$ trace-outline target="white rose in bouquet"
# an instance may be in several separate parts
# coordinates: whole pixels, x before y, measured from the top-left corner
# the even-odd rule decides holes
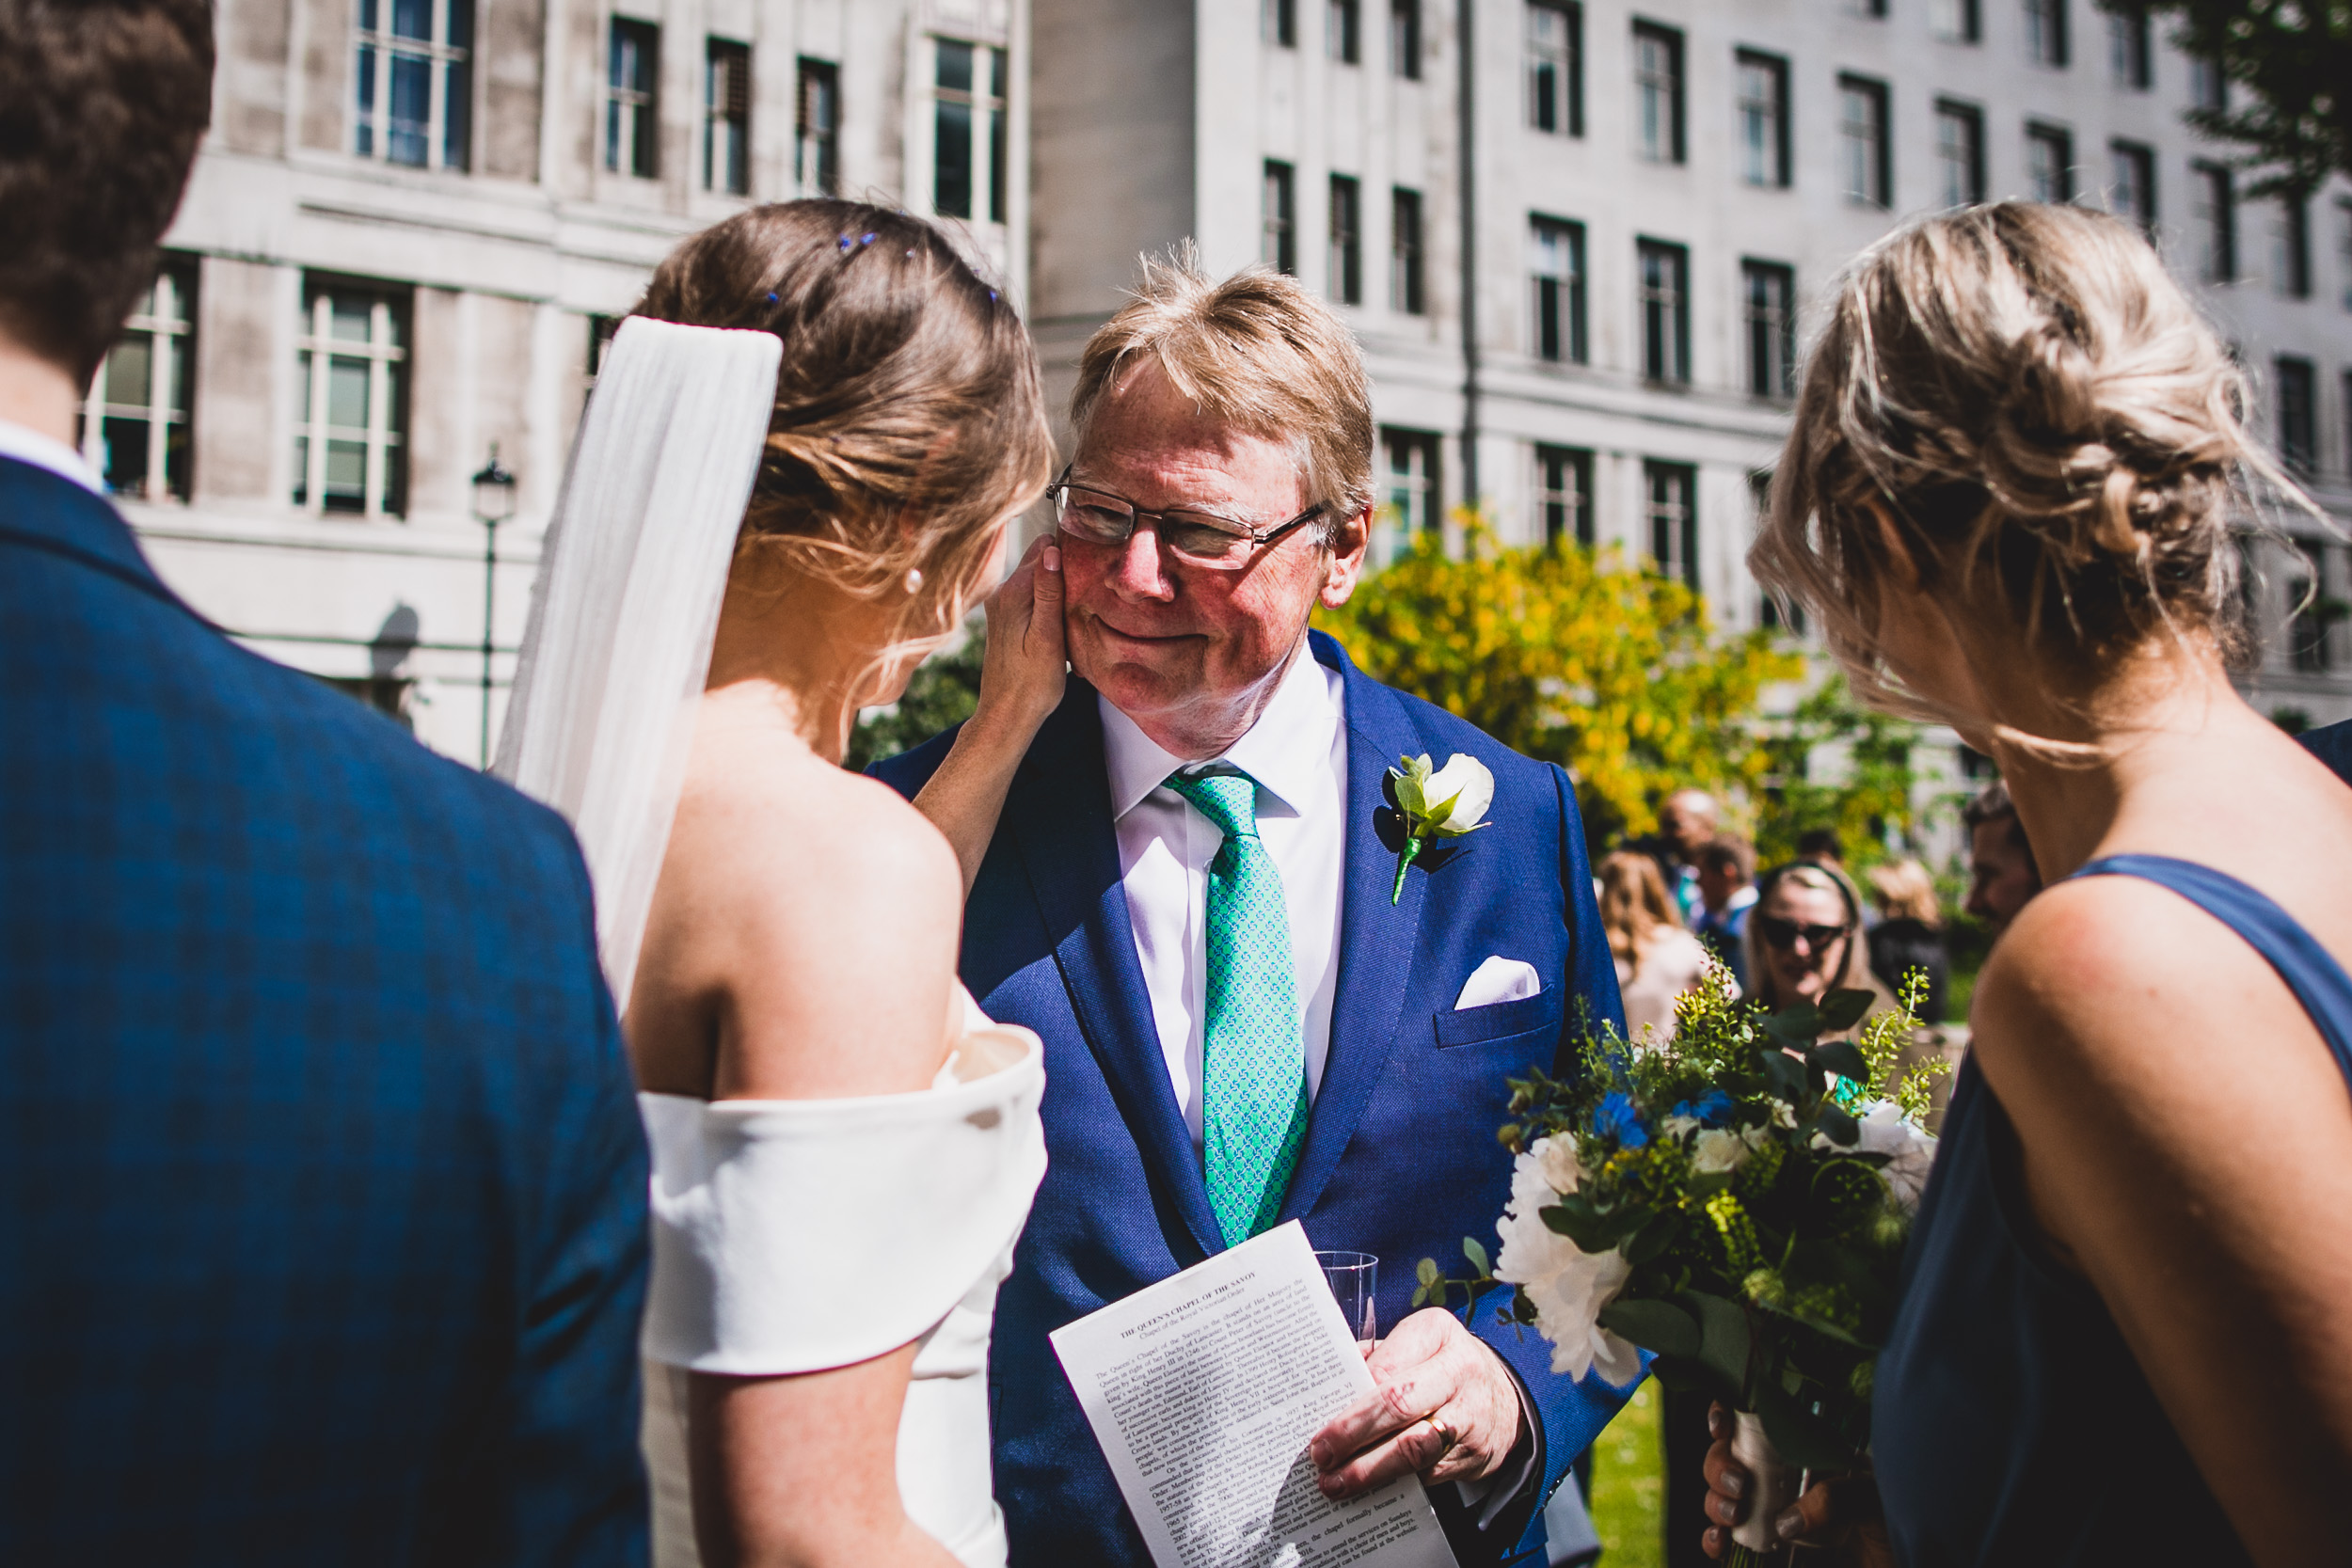
[[[1856,1118],[1859,1132],[1858,1147],[1865,1151],[1892,1157],[1881,1173],[1897,1201],[1907,1212],[1915,1210],[1936,1153],[1936,1139],[1915,1122],[1906,1119],[1896,1103],[1884,1100],[1870,1101],[1866,1112]]]
[[[1540,1212],[1574,1187],[1578,1172],[1573,1138],[1540,1139],[1515,1162],[1511,1199],[1497,1227],[1502,1244],[1493,1277],[1518,1286],[1535,1309],[1537,1329],[1552,1344],[1552,1372],[1581,1379],[1587,1370],[1597,1370],[1605,1381],[1622,1387],[1642,1370],[1638,1349],[1597,1323],[1597,1314],[1622,1291],[1632,1267],[1614,1247],[1603,1254],[1589,1254],[1545,1224]],[[1553,1172],[1569,1178],[1565,1188],[1555,1182]]]

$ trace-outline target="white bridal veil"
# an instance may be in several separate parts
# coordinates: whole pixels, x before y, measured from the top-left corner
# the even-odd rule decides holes
[[[626,1009],[645,923],[682,784],[696,703],[704,688],[727,572],[769,425],[782,345],[771,333],[693,327],[632,317],[620,325],[587,406],[544,546],[529,622],[493,771],[562,813],[575,828],[595,884],[599,954],[616,1006]]]

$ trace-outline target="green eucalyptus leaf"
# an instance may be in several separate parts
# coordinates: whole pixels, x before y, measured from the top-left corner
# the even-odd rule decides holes
[[[1411,1298],[1411,1306],[1416,1308],[1422,1307],[1426,1302],[1428,1295],[1428,1286],[1421,1286],[1416,1288]]]
[[[1442,1277],[1439,1266],[1432,1259],[1424,1258],[1417,1265],[1416,1277],[1423,1287],[1434,1285]]]
[[[1464,1255],[1480,1277],[1490,1276],[1492,1272],[1489,1261],[1489,1256],[1484,1245],[1473,1237],[1465,1237],[1462,1243]]]
[[[1816,1065],[1852,1082],[1867,1084],[1870,1069],[1856,1045],[1851,1040],[1835,1040],[1817,1044],[1809,1053],[1810,1060]]]
[[[1701,1329],[1701,1342],[1697,1358],[1731,1402],[1740,1402],[1749,1362],[1750,1334],[1745,1311],[1739,1304],[1707,1292],[1685,1290],[1675,1300],[1693,1316]]]
[[[1603,1307],[1597,1317],[1599,1325],[1640,1347],[1659,1354],[1694,1358],[1699,1353],[1701,1339],[1699,1324],[1689,1312],[1672,1303],[1659,1300],[1621,1298]]]
[[[1814,1119],[1814,1126],[1834,1143],[1842,1147],[1852,1147],[1859,1139],[1859,1126],[1851,1116],[1833,1103],[1823,1102]]]
[[[1822,1013],[1813,1005],[1800,1002],[1769,1016],[1765,1022],[1765,1029],[1776,1038],[1794,1044],[1805,1044],[1822,1033],[1826,1025]]]
[[[1871,991],[1860,989],[1843,989],[1830,993],[1820,1006],[1822,1032],[1836,1033],[1851,1028],[1866,1017],[1876,998]]]
[[[1772,1097],[1795,1104],[1804,1098],[1808,1085],[1807,1072],[1804,1062],[1782,1052],[1772,1051],[1765,1053],[1761,1068],[1761,1075],[1766,1092]]]
[[[1681,1212],[1675,1210],[1659,1210],[1623,1243],[1623,1253],[1629,1262],[1637,1267],[1651,1261],[1661,1255],[1672,1244],[1681,1227]]]

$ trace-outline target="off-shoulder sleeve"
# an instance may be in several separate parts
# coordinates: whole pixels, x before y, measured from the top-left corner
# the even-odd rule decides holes
[[[1031,1036],[1016,1061],[985,1076],[916,1093],[825,1101],[703,1101],[665,1095],[640,1096],[654,1157],[651,1200],[654,1262],[643,1342],[648,1358],[705,1372],[776,1376],[862,1362],[922,1338],[996,1266],[1022,1227],[1046,1162],[1039,1111],[1043,1084],[1041,1047]]]

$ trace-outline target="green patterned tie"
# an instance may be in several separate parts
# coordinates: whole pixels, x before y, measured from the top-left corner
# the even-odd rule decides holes
[[[1165,783],[1222,832],[1225,840],[1209,866],[1206,903],[1207,954],[1202,1098],[1204,1179],[1212,1207],[1229,1246],[1271,1227],[1279,1212],[1307,1129],[1309,1112],[1288,915],[1279,870],[1258,836],[1254,781],[1244,773],[1171,777]]]

